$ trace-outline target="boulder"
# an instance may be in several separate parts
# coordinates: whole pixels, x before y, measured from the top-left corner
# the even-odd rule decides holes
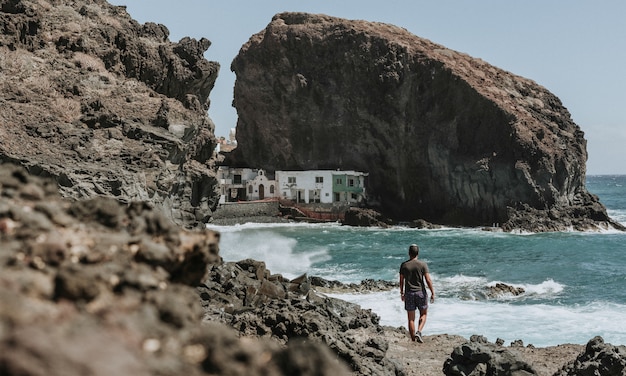
[[[261,168],[268,170],[342,169],[368,172],[368,206],[397,221],[421,219],[438,224],[472,226],[489,226],[499,222],[505,230],[548,231],[605,227],[625,228],[609,218],[603,205],[585,187],[586,142],[582,130],[572,120],[569,112],[556,96],[533,81],[502,70],[483,61],[426,40],[393,25],[303,13],[282,13],[274,16],[265,29],[254,35],[243,45],[231,66],[236,75],[234,103],[238,113],[237,135],[238,147],[226,157],[226,164]]]
[[[425,229],[438,229],[442,227],[441,225],[434,224],[429,222],[422,219],[418,219],[410,222],[409,222],[408,226],[412,228]]]
[[[368,227],[375,226],[384,228],[389,227],[389,220],[383,217],[383,215],[375,210],[371,209],[361,208],[355,207],[351,207],[346,210],[342,224],[346,225],[364,227]]]
[[[470,341],[455,348],[443,366],[443,373],[448,376],[461,376],[465,375],[478,376],[519,376],[538,375],[534,368],[521,358],[521,356],[515,352],[494,344],[490,343],[482,336],[473,336]]]
[[[497,283],[493,286],[488,286],[486,294],[488,298],[495,298],[508,295],[514,296],[518,296],[524,293],[525,289],[521,287],[517,287],[509,285],[502,283]]]
[[[310,279],[310,285],[315,291],[325,293],[366,293],[386,291],[399,288],[398,282],[393,282],[382,280],[377,280],[369,279],[363,280],[359,283],[345,283],[335,280],[329,280],[316,276],[312,276]]]
[[[552,376],[596,375],[611,376],[621,376],[626,374],[626,346],[614,346],[604,342],[603,337],[597,336],[588,341],[584,351],[574,360],[565,365]]]

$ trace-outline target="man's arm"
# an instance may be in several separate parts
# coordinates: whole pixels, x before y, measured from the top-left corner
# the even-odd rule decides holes
[[[400,281],[399,279],[400,290],[401,300],[404,301],[404,276],[401,272],[400,274]]]
[[[425,274],[425,278],[427,285],[431,292],[431,299],[430,297],[431,302],[434,302],[435,297],[435,293],[430,275],[431,274],[427,273]]]

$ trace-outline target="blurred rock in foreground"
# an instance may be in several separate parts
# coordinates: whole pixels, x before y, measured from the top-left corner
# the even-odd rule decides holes
[[[195,287],[208,278],[207,270],[222,264],[218,249],[219,234],[209,230],[191,232],[181,229],[144,202],[122,205],[110,198],[97,198],[84,201],[70,202],[59,197],[55,181],[30,176],[20,167],[4,164],[0,166],[0,374],[25,376],[112,375],[284,375],[303,374],[348,375],[345,365],[334,357],[327,347],[316,342],[294,341],[285,346],[268,340],[240,339],[236,331],[222,324],[201,321],[205,313]]]

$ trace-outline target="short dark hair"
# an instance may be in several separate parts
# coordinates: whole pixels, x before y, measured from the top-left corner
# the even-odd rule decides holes
[[[414,257],[418,256],[419,252],[419,246],[416,244],[411,244],[409,247],[409,255],[410,257]]]

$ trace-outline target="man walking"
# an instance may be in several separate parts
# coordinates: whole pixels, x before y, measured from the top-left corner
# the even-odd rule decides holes
[[[419,259],[418,261],[419,247],[415,244],[411,244],[408,251],[409,255],[409,259],[401,264],[400,269],[400,290],[401,298],[404,302],[407,313],[408,321],[408,329],[410,333],[412,341],[416,341],[423,343],[421,332],[426,322],[428,305],[428,296],[426,290],[426,284],[431,292],[430,302],[433,303],[435,298],[435,293],[427,264]],[[417,308],[420,314],[418,324],[417,333],[415,330],[415,312]]]

